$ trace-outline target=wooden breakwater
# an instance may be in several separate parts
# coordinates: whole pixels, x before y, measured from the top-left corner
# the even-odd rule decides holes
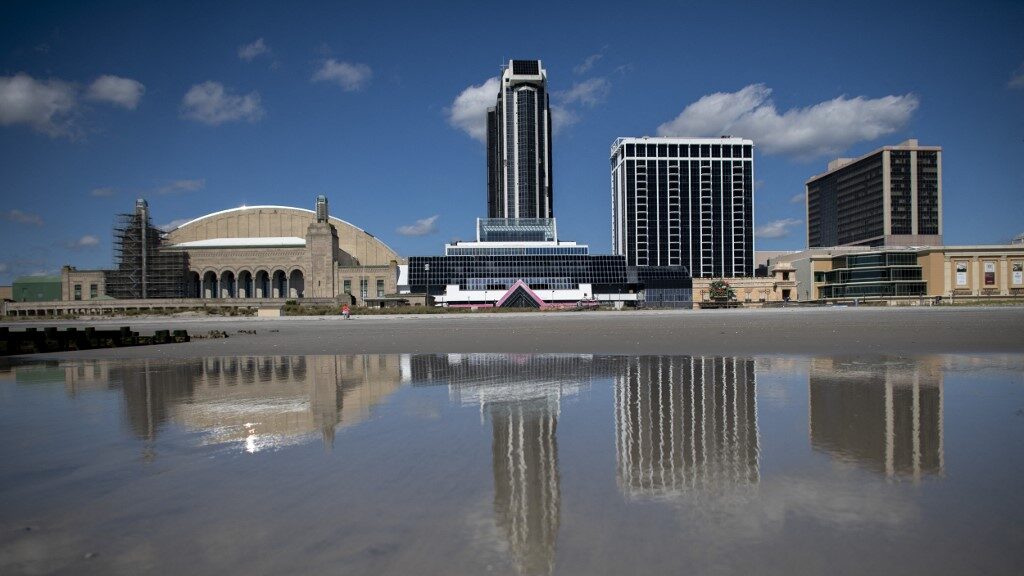
[[[97,349],[102,348],[127,347],[186,342],[191,340],[186,330],[158,330],[151,336],[140,336],[138,332],[132,332],[129,326],[111,330],[101,330],[91,327],[80,330],[74,327],[61,330],[51,326],[40,330],[32,326],[22,331],[13,331],[6,327],[0,327],[0,355],[10,355]]]

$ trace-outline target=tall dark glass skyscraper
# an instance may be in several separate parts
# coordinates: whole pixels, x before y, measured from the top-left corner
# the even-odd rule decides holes
[[[488,157],[488,218],[552,218],[551,118],[545,71],[539,60],[511,60],[502,75],[500,89],[495,107],[488,109],[487,153]]]
[[[619,138],[611,148],[613,254],[626,256],[628,266],[647,267],[684,266],[692,277],[741,277],[754,275],[753,141],[739,138]]]

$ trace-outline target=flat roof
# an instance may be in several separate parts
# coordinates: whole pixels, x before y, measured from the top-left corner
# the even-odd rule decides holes
[[[808,179],[805,184],[821,178],[843,169],[851,165],[887,150],[905,150],[942,151],[942,146],[933,146],[919,145],[916,139],[909,139],[898,144],[882,146],[861,156],[854,158],[836,158],[830,161],[829,164],[842,160],[844,162],[840,165],[813,176]]]
[[[614,155],[616,149],[623,144],[650,143],[658,144],[662,143],[669,144],[719,144],[742,145],[754,145],[754,140],[728,135],[717,137],[651,137],[647,136],[639,137],[620,137],[615,139],[611,148],[611,154]]]

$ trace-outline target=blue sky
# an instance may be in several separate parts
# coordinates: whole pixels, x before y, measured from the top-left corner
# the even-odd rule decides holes
[[[66,262],[85,268],[111,265],[110,229],[115,212],[130,210],[135,197],[147,197],[158,225],[244,204],[279,204],[311,208],[316,194],[328,195],[332,213],[375,234],[403,255],[440,253],[444,241],[472,236],[474,218],[486,212],[484,148],[478,138],[492,78],[509,58],[540,58],[545,64],[558,120],[554,142],[555,212],[563,238],[589,243],[597,254],[610,251],[609,147],[616,136],[731,134],[755,139],[757,249],[802,248],[805,244],[803,183],[836,155],[853,156],[911,137],[944,147],[944,225],[947,244],[997,243],[1024,231],[1024,3],[862,2],[833,7],[817,3],[590,3],[580,7],[518,1],[515,15],[502,14],[502,4],[448,2],[443,9],[424,2],[330,3],[162,3],[4,2],[0,15],[0,284],[22,274],[57,271]]]

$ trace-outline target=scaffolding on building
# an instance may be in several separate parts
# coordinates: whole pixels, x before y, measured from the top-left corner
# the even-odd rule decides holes
[[[187,274],[188,270],[187,254],[183,252],[162,250],[163,236],[162,231],[153,226],[149,216],[148,205],[145,200],[140,199],[136,203],[135,213],[117,214],[113,229],[113,241],[115,269],[106,272],[106,294],[119,299],[152,298],[182,298],[188,296]]]

